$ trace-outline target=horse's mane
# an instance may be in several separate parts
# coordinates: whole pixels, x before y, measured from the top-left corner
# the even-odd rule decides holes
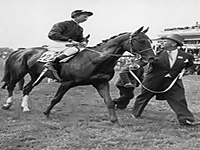
[[[102,42],[97,44],[97,45],[90,47],[87,48],[95,48],[100,46],[106,43],[110,40],[122,35],[127,34],[129,32],[124,32],[122,33],[121,33],[117,35],[115,35],[111,37],[108,39],[102,40]]]

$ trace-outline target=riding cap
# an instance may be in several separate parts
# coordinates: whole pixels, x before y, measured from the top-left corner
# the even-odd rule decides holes
[[[161,37],[161,39],[169,39],[175,41],[178,45],[179,46],[183,46],[184,38],[181,36],[177,34],[170,34],[165,37]]]
[[[74,18],[83,14],[86,14],[88,16],[92,16],[94,14],[92,12],[81,10],[76,10],[71,13],[71,18]]]

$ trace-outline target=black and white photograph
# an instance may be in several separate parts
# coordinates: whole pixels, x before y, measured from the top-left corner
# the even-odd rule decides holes
[[[0,150],[200,150],[200,14],[200,0],[62,0],[0,0],[0,128]]]

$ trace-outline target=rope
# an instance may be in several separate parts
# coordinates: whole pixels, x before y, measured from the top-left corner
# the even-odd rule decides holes
[[[182,70],[181,73],[180,72],[177,76],[165,90],[161,91],[155,91],[148,88],[142,84],[142,83],[134,73],[133,71],[129,69],[130,72],[133,77],[139,82],[142,87],[150,92],[158,94],[160,93],[164,93],[171,89],[171,88],[175,83],[177,80],[182,78],[185,71],[185,69]]]

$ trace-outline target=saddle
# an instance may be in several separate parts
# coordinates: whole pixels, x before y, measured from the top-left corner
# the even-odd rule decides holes
[[[64,63],[67,62],[77,54],[74,54],[70,56],[69,56],[65,53],[66,51],[67,50],[71,48],[75,48],[73,47],[67,47],[65,46],[61,47],[45,46],[45,48],[49,51],[44,52],[37,61],[37,62],[41,62],[47,64],[48,62],[52,62],[56,59],[55,58],[61,55],[66,55],[67,57],[61,60],[60,59],[60,63]],[[48,69],[44,69],[47,71],[47,70],[51,70],[55,78],[59,81],[61,81],[61,79],[58,74],[59,74],[58,71],[59,73],[59,69],[50,69],[49,67],[45,67],[45,65],[43,66]]]
[[[49,46],[45,46],[45,48],[49,51],[44,52],[37,61],[40,62],[46,63],[52,61],[59,55],[64,54],[62,53],[70,47],[57,47]]]

